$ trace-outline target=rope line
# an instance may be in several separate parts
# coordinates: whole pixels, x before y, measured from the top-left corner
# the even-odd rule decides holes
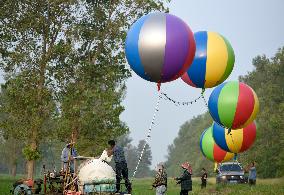
[[[156,117],[156,115],[159,110],[159,106],[161,98],[162,98],[161,93],[162,92],[159,92],[157,101],[153,116],[148,131],[145,141],[145,143],[140,154],[137,164],[133,173],[132,180],[132,182],[136,174],[138,168],[141,161],[147,144],[148,144],[148,140],[150,139],[151,135],[152,128],[154,124]]]
[[[201,97],[203,100],[205,105],[208,110],[209,113],[209,109],[207,101],[204,96],[205,89],[202,89],[201,96]]]
[[[164,99],[167,100],[168,100],[173,103],[177,106],[182,106],[180,105],[186,106],[184,105],[188,106],[192,104],[202,98],[202,93],[200,96],[193,100],[192,101],[184,102],[177,101],[171,98],[166,94],[165,93],[161,93],[162,96],[163,94]]]

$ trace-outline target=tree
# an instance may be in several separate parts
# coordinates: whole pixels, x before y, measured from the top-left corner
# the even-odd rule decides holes
[[[265,56],[258,56],[252,60],[255,68],[253,71],[244,76],[240,77],[240,81],[244,82],[254,89],[260,101],[260,111],[257,116],[256,120],[257,128],[257,136],[255,142],[249,150],[242,153],[238,154],[238,159],[245,167],[254,160],[256,164],[258,176],[265,178],[280,177],[284,177],[284,153],[282,149],[284,146],[284,121],[283,123],[284,113],[284,48],[280,48],[274,57],[270,59]],[[176,175],[180,168],[179,169],[180,162],[189,161],[193,168],[193,174],[199,174],[202,167],[204,167],[208,170],[213,170],[213,163],[206,159],[201,153],[199,146],[199,142],[202,131],[212,124],[212,119],[208,113],[206,113],[196,117],[182,125],[180,129],[177,137],[168,149],[168,157],[166,165],[167,166],[169,175]]]
[[[49,1],[13,1],[2,1],[0,9],[0,33],[1,41],[0,45],[1,57],[1,66],[5,73],[5,77],[7,81],[6,88],[8,99],[6,104],[4,110],[8,117],[13,117],[20,106],[20,113],[24,115],[15,118],[18,125],[22,127],[20,131],[26,144],[24,153],[28,161],[27,168],[28,178],[32,178],[35,160],[39,158],[38,146],[43,137],[42,135],[44,123],[53,115],[55,105],[52,96],[54,89],[52,82],[52,67],[59,63],[61,60],[65,60],[58,50],[66,52],[69,45],[64,44],[64,35],[67,31],[66,26],[70,26],[72,19],[73,7],[74,1],[57,1],[53,0]]]
[[[6,83],[4,87],[7,94],[7,98],[1,109],[8,121],[2,120],[2,126],[6,134],[13,137],[16,131],[25,143],[24,153],[28,161],[27,166],[28,177],[32,179],[35,161],[40,157],[39,144],[50,135],[52,136],[56,132],[61,139],[71,138],[78,141],[82,154],[96,153],[104,147],[105,140],[111,137],[116,137],[127,131],[127,127],[118,118],[124,107],[120,105],[125,89],[124,80],[129,76],[129,72],[125,67],[125,59],[123,49],[123,44],[129,25],[139,17],[151,11],[158,10],[164,10],[163,0],[148,0],[144,1],[136,0],[111,0],[107,1],[91,0],[82,1],[78,0],[25,0],[21,1],[13,0],[5,0],[0,2],[0,65],[5,74]],[[49,124],[54,124],[53,120],[57,121],[58,125],[50,127]]]
[[[240,80],[246,83],[253,88],[258,96],[260,103],[260,111],[256,119],[257,127],[257,136],[256,141],[251,149],[243,156],[243,160],[248,163],[253,161],[257,161],[257,169],[259,174],[263,177],[280,177],[284,175],[284,153],[282,149],[284,146],[284,121],[283,123],[284,113],[284,48],[280,48],[274,57],[270,59],[265,56],[258,56],[253,59],[254,70],[247,75],[239,78]]]
[[[199,147],[199,143],[200,137],[202,132],[212,124],[212,119],[209,113],[205,113],[194,118],[182,125],[179,131],[177,138],[175,138],[173,143],[168,148],[168,155],[166,165],[167,170],[169,175],[176,176],[180,171],[180,166],[184,161],[189,161],[192,166],[194,175],[198,177],[202,168],[205,167],[209,170],[212,168],[213,171],[213,163],[205,158],[202,154]]]
[[[105,148],[108,139],[117,137],[128,131],[126,125],[120,121],[119,116],[125,109],[120,104],[124,96],[125,88],[124,80],[129,77],[130,73],[126,66],[125,56],[123,47],[127,30],[132,23],[139,17],[152,10],[165,10],[161,1],[154,1],[150,0],[144,1],[133,1],[127,0],[121,1],[117,0],[107,1],[94,1],[89,0],[81,4],[83,14],[80,14],[81,18],[76,25],[72,32],[72,36],[79,48],[74,51],[72,61],[77,64],[76,66],[63,68],[65,73],[60,83],[62,87],[60,93],[61,116],[60,121],[61,126],[60,131],[64,138],[67,134],[75,140],[78,140],[78,147],[82,154],[93,155],[97,155]],[[63,67],[57,67],[61,70]]]
[[[150,146],[147,143],[145,147],[145,148],[141,161],[137,170],[136,177],[139,178],[146,177],[151,175],[151,171],[150,169],[152,158],[152,154]],[[137,148],[138,156],[139,159],[140,155],[140,154],[146,142],[145,140],[140,140]]]

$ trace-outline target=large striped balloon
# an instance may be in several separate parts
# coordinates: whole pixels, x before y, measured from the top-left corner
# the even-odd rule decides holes
[[[218,85],[228,78],[233,69],[235,58],[233,49],[230,44],[225,37],[219,34],[214,32],[201,31],[195,33],[194,36],[196,43],[196,53],[193,62],[187,71],[182,77],[182,80],[188,84],[194,87],[201,88],[210,88]]]
[[[173,15],[165,13],[151,13],[140,18],[133,24],[127,34],[125,49],[128,62],[135,73],[144,79],[150,81],[160,83],[171,81],[180,77],[188,68],[192,62],[195,54],[195,42],[193,34],[188,25],[179,18]]]
[[[215,143],[223,149],[223,150],[234,153],[239,153],[243,152],[251,147],[255,140],[256,136],[256,126],[254,122],[253,122],[244,128],[232,130],[229,134],[227,129],[226,129],[216,123],[213,124],[213,137],[215,141]]]
[[[228,128],[235,129],[241,128],[246,126],[252,122],[256,117],[259,110],[259,102],[256,94],[252,88],[245,84],[241,82],[236,81],[227,82],[222,84],[214,89],[210,96],[209,101],[209,111],[214,121],[223,126]]]
[[[234,156],[234,154],[229,152],[225,151],[218,146],[215,142],[213,138],[212,127],[212,126],[203,131],[200,140],[200,148],[204,156],[208,159],[215,162],[225,162],[231,160]]]

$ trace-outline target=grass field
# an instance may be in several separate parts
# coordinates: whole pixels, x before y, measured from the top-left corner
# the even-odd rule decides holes
[[[215,179],[210,177],[207,188],[204,190],[200,190],[200,182],[198,178],[193,178],[193,191],[189,194],[223,194],[227,195],[244,194],[256,194],[279,195],[284,194],[284,178],[272,179],[257,179],[257,185],[252,187],[248,185],[244,184],[236,185],[215,185]],[[151,189],[151,185],[152,179],[136,179],[133,183],[133,195],[155,195],[155,190]],[[11,177],[6,175],[0,175],[0,195],[8,195],[14,180],[16,180]],[[171,179],[169,179],[169,183],[167,195],[179,195],[180,186],[175,184],[175,182]]]

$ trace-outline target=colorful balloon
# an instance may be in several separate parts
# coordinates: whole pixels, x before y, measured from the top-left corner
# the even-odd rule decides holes
[[[210,96],[209,101],[209,111],[214,121],[223,126],[232,129],[236,129],[244,127],[251,123],[255,119],[257,114],[259,110],[259,102],[256,94],[252,88],[245,84],[241,82],[236,81],[227,82],[222,84],[214,89]]]
[[[256,136],[256,126],[254,122],[253,122],[244,128],[232,130],[229,134],[227,129],[226,129],[216,123],[213,124],[213,137],[215,141],[216,144],[224,150],[228,152],[236,153],[240,153],[243,152],[251,147],[255,140]]]
[[[194,87],[201,88],[211,88],[218,85],[228,78],[233,69],[235,58],[233,49],[227,39],[221,35],[215,32],[200,31],[195,33],[194,36],[196,43],[196,51],[195,56],[193,62],[187,71],[182,75],[182,80],[188,84]]]
[[[140,18],[133,24],[128,32],[125,45],[126,57],[131,67],[137,75],[148,81],[160,83],[171,81],[180,77],[188,68],[192,62],[195,54],[195,49],[196,49],[194,37],[192,32],[188,25],[179,18],[173,15],[166,13],[151,13]]]
[[[208,159],[212,161],[220,163],[221,162],[225,162],[231,160],[234,156],[234,154],[229,152],[225,151],[218,146],[215,142],[213,138],[212,128],[213,128],[212,126],[203,131],[200,140],[200,148],[204,156]]]

